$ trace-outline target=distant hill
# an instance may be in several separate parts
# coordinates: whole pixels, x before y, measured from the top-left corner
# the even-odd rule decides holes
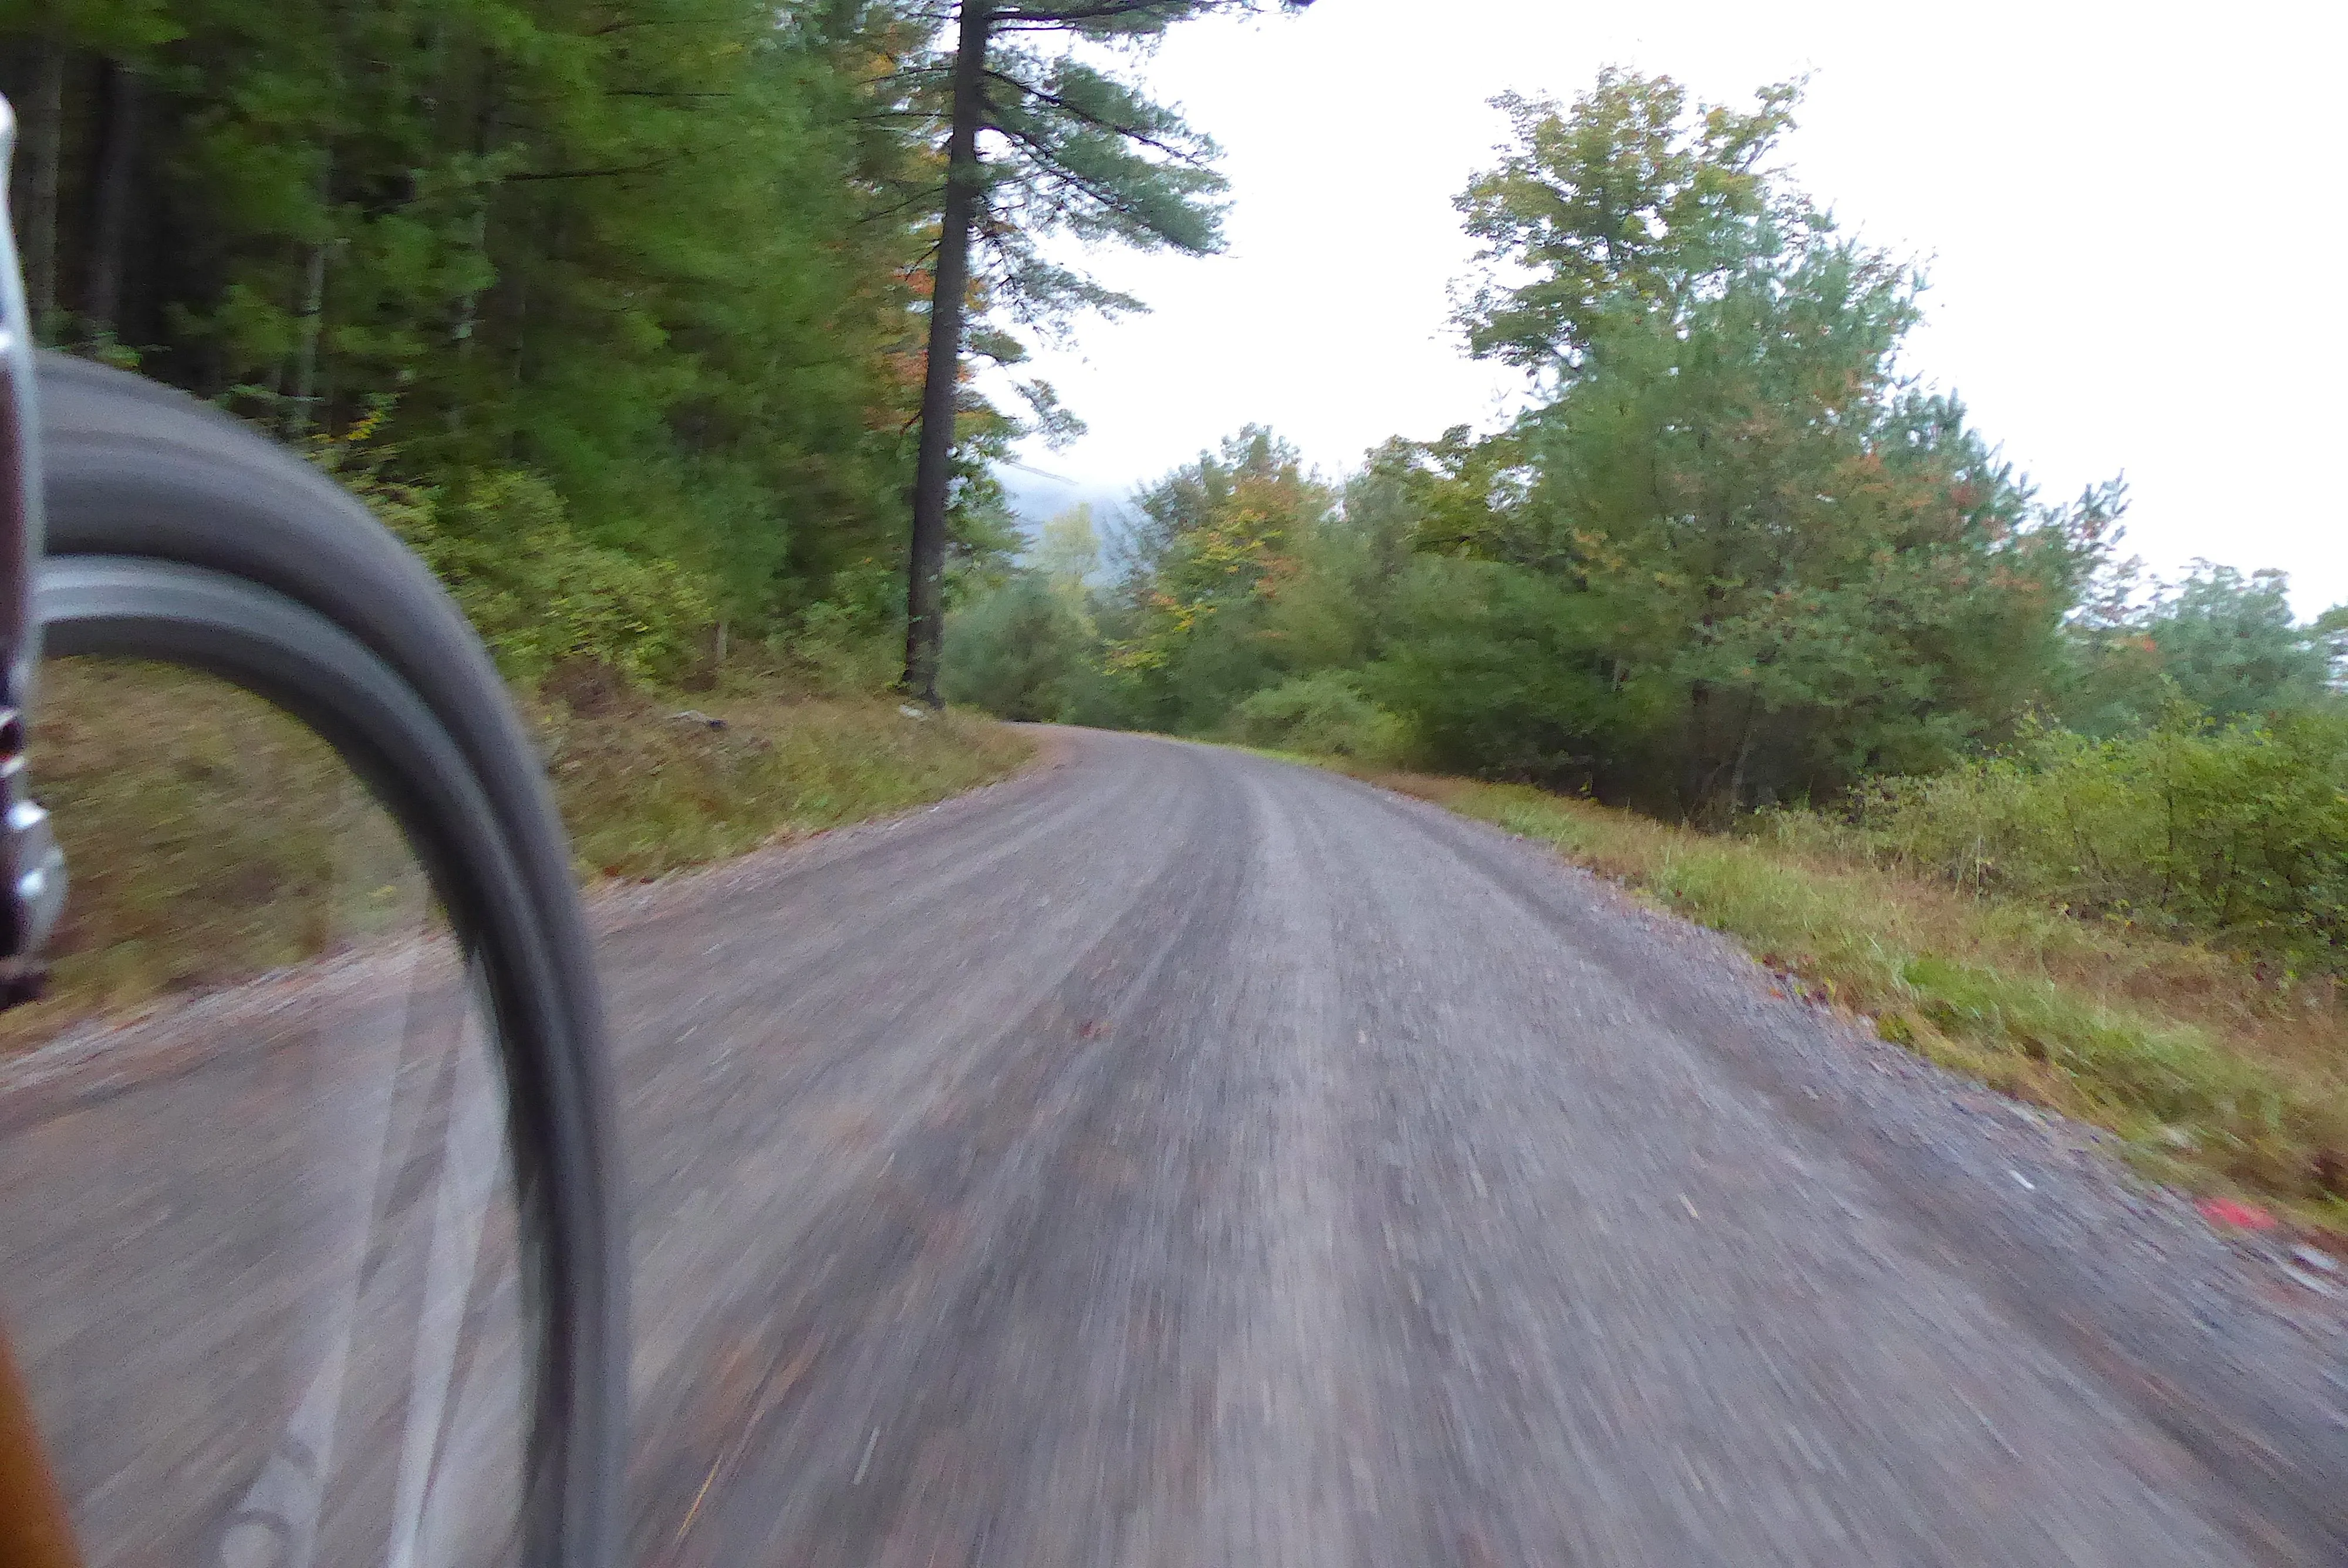
[[[1081,503],[1093,507],[1097,525],[1105,535],[1114,531],[1117,522],[1126,512],[1133,487],[1127,485],[1105,485],[1003,464],[996,468],[996,477],[1003,486],[1013,514],[1031,536],[1046,520]]]

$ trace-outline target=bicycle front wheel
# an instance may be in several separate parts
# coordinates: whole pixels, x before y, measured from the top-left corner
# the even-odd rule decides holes
[[[609,1091],[584,930],[540,768],[479,645],[431,578],[361,507],[304,466],[180,396],[93,366],[43,364],[50,538],[35,598],[47,648],[34,774],[57,814],[75,884],[59,938],[58,1040],[0,1048],[0,1242],[13,1266],[0,1301],[87,1557],[98,1562],[602,1564],[615,1538],[625,1362]]]

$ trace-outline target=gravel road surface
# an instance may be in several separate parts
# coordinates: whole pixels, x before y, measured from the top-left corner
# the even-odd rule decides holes
[[[935,809],[609,899],[600,911],[633,1189],[636,1342],[632,1561],[644,1564],[992,1565],[2044,1564],[2348,1563],[2348,1339],[2325,1303],[2209,1234],[2179,1203],[2133,1187],[2080,1130],[2007,1106],[1787,998],[1732,949],[1507,836],[1336,776],[1154,738],[1060,732],[1047,767]],[[135,1091],[79,1112],[136,1117]]]

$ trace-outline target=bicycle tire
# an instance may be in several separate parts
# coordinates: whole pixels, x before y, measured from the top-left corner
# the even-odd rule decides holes
[[[317,732],[380,799],[408,836],[459,939],[487,977],[505,1081],[515,1182],[532,1244],[528,1265],[542,1317],[521,1510],[525,1561],[535,1568],[602,1568],[618,1541],[627,1362],[623,1243],[616,1232],[618,1166],[608,1069],[590,948],[563,837],[540,763],[480,641],[432,575],[353,497],[300,460],[183,395],[101,366],[44,355],[38,373],[48,537],[35,598],[47,652],[126,655],[201,669],[273,702]]]

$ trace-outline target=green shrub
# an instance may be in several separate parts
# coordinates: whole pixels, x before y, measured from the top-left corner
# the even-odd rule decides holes
[[[1854,846],[1875,861],[1983,892],[2046,899],[2077,913],[2214,943],[2300,973],[2348,970],[2348,717],[2317,712],[2220,727],[2180,713],[2147,733],[2096,743],[2062,730],[2037,733],[2015,754],[1976,762],[1939,776],[1885,780],[1858,794],[1839,825],[1802,813],[1779,815],[1771,825],[1782,843]]]
[[[870,696],[888,691],[902,671],[904,652],[903,588],[901,577],[888,566],[868,559],[834,572],[824,598],[807,606],[793,618],[788,629],[767,640],[769,651],[786,661],[812,692],[829,697]]]
[[[1586,599],[1529,569],[1490,562],[1428,557],[1414,561],[1398,589],[1396,628],[1384,658],[1365,671],[1366,689],[1387,709],[1405,716],[1429,765],[1481,777],[1535,781],[1571,788],[1587,787],[1601,756],[1623,739],[1618,720],[1641,705],[1638,693],[1613,692],[1600,676],[1593,658]]]
[[[704,583],[672,561],[639,556],[592,543],[572,529],[561,497],[541,478],[520,471],[477,474],[457,500],[434,492],[378,486],[366,487],[369,502],[443,579],[510,679],[533,682],[563,660],[587,658],[641,679],[673,680],[691,663],[716,612]]]
[[[1075,703],[1088,664],[1093,635],[1078,610],[1040,574],[1022,572],[949,615],[942,663],[943,693],[949,701],[973,704],[1008,721],[1061,720]]]
[[[1374,764],[1398,760],[1405,747],[1403,722],[1364,696],[1352,675],[1334,670],[1294,677],[1247,698],[1233,710],[1232,725],[1240,738],[1251,743],[1313,755],[1347,757]]]

